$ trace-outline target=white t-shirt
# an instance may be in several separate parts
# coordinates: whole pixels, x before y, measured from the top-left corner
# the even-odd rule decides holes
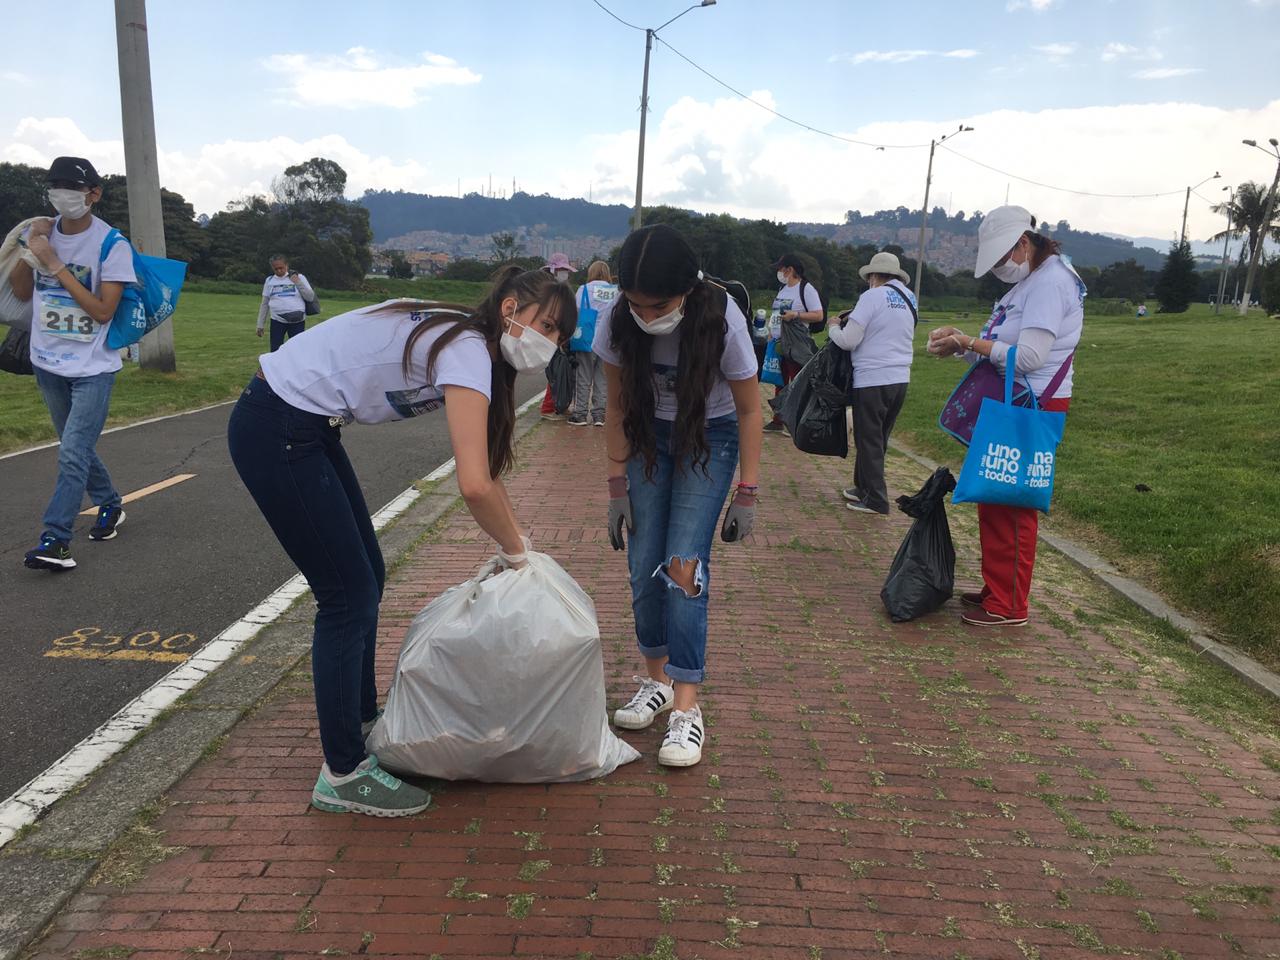
[[[1085,285],[1073,269],[1055,254],[1026,278],[1013,286],[997,303],[981,334],[982,339],[1014,345],[1023,329],[1041,329],[1051,331],[1056,338],[1045,362],[1040,368],[1026,375],[1030,388],[1039,396],[1078,344],[1083,330],[1083,302],[1087,292]],[[1073,367],[1055,392],[1055,399],[1072,396]]]
[[[815,287],[807,281],[803,281],[804,287],[803,297],[800,293],[801,280],[794,284],[784,287],[779,290],[772,305],[768,327],[770,339],[779,339],[781,335],[781,314],[794,310],[800,312],[822,311],[821,300]]]
[[[729,382],[754,378],[757,374],[757,362],[743,314],[732,298],[728,296],[725,321],[725,346],[720,365],[720,377],[715,379],[707,399],[706,416],[708,420],[734,413],[736,408]],[[653,338],[651,357],[655,383],[655,414],[658,419],[674,422],[677,413],[676,386],[681,328],[677,327],[673,332]],[[610,344],[610,332],[614,316],[624,301],[620,299],[606,310],[602,310],[598,318],[593,346],[594,353],[609,364],[620,365],[620,358]],[[627,309],[617,322],[636,323]]]
[[[483,336],[469,330],[440,350],[430,384],[424,378],[429,349],[450,324],[441,324],[421,336],[414,345],[410,378],[405,378],[402,367],[403,350],[415,325],[440,313],[417,301],[390,301],[340,314],[286,341],[278,351],[261,355],[259,361],[271,389],[289,404],[305,411],[367,425],[418,416],[443,406],[445,385],[468,387],[491,399],[492,359]]]
[[[272,274],[265,279],[262,296],[267,301],[270,317],[280,321],[286,313],[303,313],[305,308],[301,288],[305,288],[306,292],[311,293],[311,289],[304,275],[299,274],[297,283],[287,274],[282,277]]]
[[[587,306],[597,311],[597,319],[611,308],[620,293],[617,286],[606,281],[598,280],[586,283],[575,295],[575,301],[581,305],[582,289],[587,291]],[[570,351],[592,352],[594,329],[589,329],[581,321],[580,315],[579,325],[569,344]]]
[[[56,278],[36,270],[32,297],[31,358],[33,366],[69,378],[91,376],[120,370],[122,365],[119,351],[105,346],[109,323],[98,324],[80,307]],[[94,216],[88,229],[78,234],[63,234],[60,229],[61,217],[57,217],[50,239],[53,251],[85,288],[99,296],[102,280],[130,283],[135,280],[131,246],[123,238],[114,243],[104,262],[99,262],[102,243],[111,226]]]
[[[849,318],[849,324],[861,327],[863,331],[862,339],[851,353],[854,375],[854,389],[910,382],[915,320],[901,290],[885,283],[861,294]],[[913,306],[916,302],[911,290],[905,290]],[[833,330],[831,338],[838,341],[838,333]]]

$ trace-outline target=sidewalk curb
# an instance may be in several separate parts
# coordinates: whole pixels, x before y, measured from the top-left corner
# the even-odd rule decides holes
[[[1206,657],[1228,670],[1252,688],[1280,700],[1280,676],[1246,655],[1213,639],[1205,626],[1175,609],[1148,587],[1123,575],[1110,563],[1090,550],[1061,536],[1040,531],[1038,535],[1039,540],[1062,555],[1119,595],[1155,618],[1166,621],[1186,634],[1191,645]],[[890,448],[931,471],[941,465],[915,453],[895,440],[890,440]]]
[[[0,850],[0,960],[16,960],[90,877],[111,845],[135,823],[139,814],[169,791],[309,653],[312,630],[310,608],[294,606],[258,635],[233,659],[221,665],[192,691],[135,738],[127,748],[94,773],[79,788],[56,802],[30,829]],[[378,534],[389,572],[410,555],[426,533],[461,501],[455,475],[450,475],[426,492]],[[518,418],[514,436],[518,444],[541,420],[536,406]]]

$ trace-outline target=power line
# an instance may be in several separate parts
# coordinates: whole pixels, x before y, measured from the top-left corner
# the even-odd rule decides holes
[[[1057,186],[1034,180],[1005,171],[960,153],[939,143],[940,148],[958,157],[976,165],[1004,176],[1043,188],[1065,193],[1098,198],[1119,199],[1148,199],[1174,196],[1182,193],[1185,188],[1169,191],[1145,194],[1113,194],[1079,190]]]
[[[640,27],[625,20],[615,14],[601,3],[597,0],[593,0],[596,6],[598,7],[615,20],[632,29],[644,32],[645,28]]]
[[[688,64],[740,98],[772,114],[783,120],[808,131],[833,139],[847,143],[879,149],[922,149],[928,147],[929,143],[913,144],[891,144],[877,143],[846,137],[826,131],[788,116],[748,96],[713,74],[676,49],[661,37],[655,35],[656,39]]]

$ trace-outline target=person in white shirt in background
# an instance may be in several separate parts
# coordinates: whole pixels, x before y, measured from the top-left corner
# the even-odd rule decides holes
[[[86,492],[99,512],[89,537],[97,542],[112,539],[124,517],[120,496],[95,448],[106,420],[115,376],[122,366],[120,351],[106,347],[107,332],[126,285],[136,280],[130,244],[116,241],[102,260],[102,244],[112,227],[92,214],[92,206],[102,199],[101,179],[88,159],[62,156],[54,159],[47,177],[49,202],[60,216],[31,225],[24,241],[32,258],[23,257],[15,264],[10,277],[12,291],[21,300],[32,300],[31,360],[36,380],[60,440],[56,486],[43,518],[44,529],[37,547],[25,554],[24,565],[32,569],[68,570],[77,566],[69,551],[74,522]]]
[[[271,322],[270,337],[270,351],[274,352],[290,337],[298,335],[305,330],[305,302],[315,301],[315,294],[306,277],[295,271],[290,271],[287,258],[278,253],[270,258],[271,275],[267,277],[264,283],[261,303],[257,319],[257,336],[262,338],[268,316]]]
[[[588,266],[587,281],[576,296],[579,306],[579,322],[569,346],[575,363],[575,392],[573,406],[567,421],[570,425],[587,425],[604,426],[607,388],[604,363],[592,350],[596,321],[600,314],[610,309],[618,296],[618,288],[613,283],[608,265],[602,261],[595,261]]]
[[[779,357],[784,387],[775,387],[775,397],[797,375],[809,357],[792,357],[786,345],[790,342],[809,338],[808,324],[823,321],[822,301],[817,290],[805,277],[804,263],[797,255],[788,253],[782,256],[774,265],[781,288],[775,297],[769,321],[769,339],[776,341],[775,349]],[[786,433],[779,413],[775,412],[771,420],[764,428],[765,432]],[[791,338],[784,336],[783,327],[790,325],[795,336]]]
[[[312,650],[312,671],[324,763],[312,794],[312,804],[323,811],[406,817],[427,807],[429,794],[384,772],[363,745],[379,714],[374,666],[379,609],[386,569],[359,481],[340,440],[342,424],[379,424],[445,410],[462,499],[480,528],[498,543],[500,559],[512,569],[526,566],[528,547],[502,479],[513,460],[516,374],[543,369],[558,346],[573,334],[577,310],[570,290],[543,273],[512,266],[499,271],[487,296],[477,307],[396,299],[336,316],[258,358],[262,368],[251,378],[231,414],[226,435],[232,462],[277,539],[308,582],[317,603]]]
[[[853,486],[842,491],[849,510],[886,515],[890,509],[884,477],[884,461],[889,437],[906,398],[913,355],[912,346],[916,321],[915,296],[906,286],[908,276],[893,253],[879,252],[858,273],[869,285],[852,311],[829,321],[830,341],[851,353],[853,372],[852,400],[854,421],[855,465]]]

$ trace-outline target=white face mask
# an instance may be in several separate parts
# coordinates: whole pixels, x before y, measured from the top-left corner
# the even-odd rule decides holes
[[[571,272],[567,270],[555,270],[555,276],[558,282],[563,283],[567,283]]]
[[[776,275],[778,283],[787,284],[787,278],[785,273],[779,270]]]
[[[1011,260],[992,269],[992,273],[1000,280],[1006,283],[1015,284],[1029,276],[1031,270],[1029,258],[1021,263],[1015,263]]]
[[[500,348],[504,357],[511,366],[519,372],[530,372],[543,369],[549,364],[557,348],[557,344],[553,341],[530,327],[516,322],[513,313],[510,323],[523,329],[522,335],[518,337],[504,331],[500,341]]]
[[[633,318],[643,331],[651,335],[657,336],[670,333],[678,327],[683,318],[683,307],[685,301],[683,297],[680,305],[668,313],[650,322],[644,321],[636,312],[634,308],[630,309]]]
[[[46,191],[49,202],[60,215],[66,219],[75,220],[82,218],[89,212],[90,206],[86,201],[86,195],[79,190],[62,188],[53,188]]]

